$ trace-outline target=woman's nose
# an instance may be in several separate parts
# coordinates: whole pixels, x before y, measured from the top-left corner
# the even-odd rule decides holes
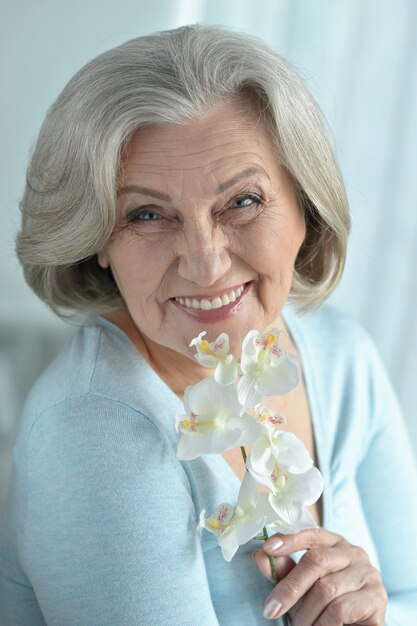
[[[213,228],[202,228],[194,227],[190,232],[183,232],[177,243],[176,252],[179,259],[178,264],[178,271],[181,277],[202,286],[207,287],[212,285],[219,281],[229,270],[231,266],[231,261],[229,252],[227,248],[227,239],[219,229]]]

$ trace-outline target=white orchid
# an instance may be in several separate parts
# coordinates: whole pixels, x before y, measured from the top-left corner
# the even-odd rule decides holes
[[[235,381],[238,373],[238,366],[235,357],[229,353],[229,336],[225,333],[221,333],[214,342],[210,342],[202,338],[206,335],[206,331],[203,331],[195,338],[190,342],[189,347],[195,346],[198,352],[194,355],[196,360],[202,365],[209,368],[216,368],[214,376],[215,380],[223,385],[230,385]]]
[[[266,487],[269,491],[268,499],[271,506],[279,517],[285,524],[292,525],[299,523],[303,514],[303,508],[312,504],[317,501],[323,490],[323,481],[322,476],[318,469],[313,466],[307,471],[300,474],[295,474],[288,471],[284,471],[279,465],[275,464],[271,473],[268,476],[255,471],[249,455],[246,465],[250,473],[256,482]]]
[[[259,493],[256,487],[256,483],[247,471],[246,472],[239,491],[236,507],[234,509],[229,503],[223,503],[218,507],[215,515],[206,519],[204,509],[200,515],[200,526],[216,535],[225,560],[230,561],[240,546],[246,543],[259,533],[265,525],[270,508],[266,498],[267,494]]]
[[[287,351],[279,340],[280,335],[286,333],[276,328],[263,335],[255,330],[250,330],[243,341],[240,367],[243,374],[239,382],[238,391],[240,403],[245,406],[252,406],[258,404],[267,396],[285,395],[291,391],[298,385],[300,378],[299,366],[296,357]]]
[[[269,408],[262,404],[258,404],[255,408],[256,408],[256,416],[259,421],[263,424],[269,424],[274,427],[279,427],[285,424],[286,420],[285,416],[280,413]]]
[[[238,400],[236,385],[223,386],[212,378],[202,380],[195,385],[185,388],[184,403],[186,415],[176,416],[176,431],[181,433],[177,450],[177,458],[184,460],[192,460],[203,454],[210,454],[219,453],[234,447],[253,443],[259,436],[261,427],[258,421],[250,415],[245,413]]]
[[[282,470],[297,474],[305,472],[312,467],[313,462],[309,454],[302,441],[292,433],[276,429],[275,425],[283,423],[284,418],[280,414],[261,407],[257,413],[257,417],[262,425],[262,431],[259,437],[253,445],[250,454],[250,460],[251,466],[256,473],[264,475],[270,475],[273,471],[275,465],[278,464]]]
[[[271,508],[272,511],[271,518],[275,520],[271,523],[267,522],[269,529],[273,531],[273,533],[292,534],[308,528],[316,528],[317,524],[314,518],[310,512],[306,507],[302,507],[302,513],[300,519],[296,522],[290,524],[284,521],[282,518],[276,517],[276,512]]]
[[[218,506],[215,515],[205,518],[206,510],[202,510],[200,514],[199,526],[216,535],[225,560],[230,561],[240,546],[252,539],[260,533],[266,525],[274,532],[285,534],[295,533],[301,530],[318,526],[313,517],[306,507],[302,507],[301,517],[298,521],[291,524],[280,518],[270,504],[267,493],[261,493],[257,491],[256,484],[249,472],[246,472],[239,492],[237,504],[235,508],[229,503],[223,503]]]
[[[185,415],[176,416],[176,429],[180,435],[176,457],[185,460],[192,460],[203,454],[219,453],[237,446],[253,445],[248,456],[242,446],[247,469],[238,495],[236,507],[226,502],[221,504],[214,515],[206,519],[204,509],[201,513],[199,525],[217,536],[225,560],[230,561],[240,546],[258,535],[268,525],[274,532],[291,533],[317,525],[307,508],[319,498],[323,489],[323,479],[302,442],[291,433],[279,429],[285,422],[285,416],[266,407],[262,402],[266,396],[286,395],[296,387],[300,379],[300,371],[296,357],[288,352],[280,341],[281,330],[274,328],[265,335],[252,329],[243,340],[240,366],[229,352],[229,337],[224,332],[212,343],[204,339],[205,330],[190,342],[190,346],[197,349],[196,360],[203,366],[215,369],[214,378],[208,378],[186,388],[184,397]],[[246,407],[255,407],[255,417],[244,412]],[[266,487],[267,491],[259,491],[257,485]],[[242,374],[239,383],[235,384],[238,374]]]

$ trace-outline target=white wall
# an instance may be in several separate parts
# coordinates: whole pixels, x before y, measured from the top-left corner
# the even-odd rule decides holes
[[[69,330],[47,310],[26,287],[13,253],[15,233],[19,222],[18,201],[22,194],[27,158],[47,109],[74,72],[95,55],[133,36],[197,21],[224,24],[259,36],[288,55],[297,66],[322,107],[332,128],[352,207],[353,230],[345,278],[332,300],[366,326],[376,341],[404,407],[413,443],[417,452],[417,421],[415,417],[417,370],[417,189],[417,3],[413,0],[313,0],[152,0],[119,0],[115,2],[96,0],[15,0],[0,8],[0,134],[0,464],[0,498],[9,477],[10,447],[23,398],[35,377],[58,349]]]

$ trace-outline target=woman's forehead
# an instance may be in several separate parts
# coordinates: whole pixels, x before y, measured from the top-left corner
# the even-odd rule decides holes
[[[213,186],[220,189],[230,180],[244,172],[249,176],[270,175],[277,165],[273,148],[267,133],[255,115],[245,114],[232,103],[227,103],[203,117],[183,125],[164,124],[147,126],[139,129],[134,135],[123,156],[120,187],[140,182],[144,185],[157,184],[164,179],[167,183],[184,182],[192,182],[196,177],[204,179],[207,184],[207,191],[212,191]]]

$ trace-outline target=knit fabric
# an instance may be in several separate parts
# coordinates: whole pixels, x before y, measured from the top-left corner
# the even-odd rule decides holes
[[[184,413],[182,402],[147,364],[122,331],[101,317],[90,317],[33,387],[24,409],[14,453],[12,482],[0,527],[0,623],[4,626],[180,626],[255,626],[274,623],[261,617],[264,601],[272,586],[260,573],[250,554],[260,543],[254,540],[240,548],[230,564],[224,561],[214,535],[196,528],[201,509],[212,515],[220,502],[236,503],[240,482],[222,455],[206,455],[186,463],[176,459],[175,415]],[[368,334],[329,306],[300,317],[288,306],[283,314],[300,354],[312,418],[318,463],[325,482],[323,501],[324,527],[365,548],[374,564],[379,568],[390,597],[386,626],[414,626],[417,613],[417,535],[414,528],[417,515],[417,474],[399,407]]]

